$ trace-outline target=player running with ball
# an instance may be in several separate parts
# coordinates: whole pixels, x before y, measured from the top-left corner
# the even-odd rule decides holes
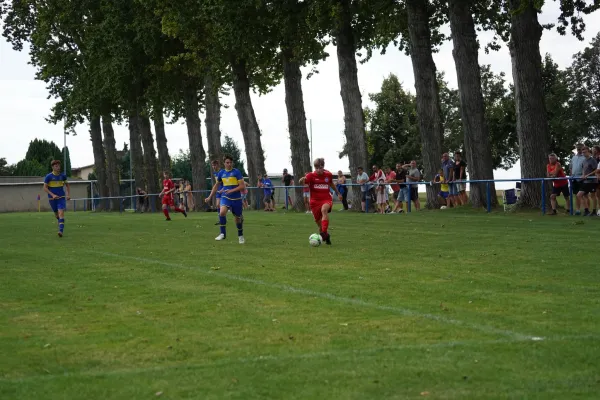
[[[299,180],[299,184],[308,184],[310,193],[310,206],[316,223],[320,230],[320,235],[327,245],[331,245],[330,235],[328,232],[329,222],[329,218],[328,214],[331,212],[333,200],[329,190],[331,189],[337,194],[340,201],[342,201],[342,196],[336,187],[333,182],[333,177],[332,173],[324,169],[325,163],[324,158],[319,158],[314,161],[314,167],[315,171],[309,173],[304,177]]]

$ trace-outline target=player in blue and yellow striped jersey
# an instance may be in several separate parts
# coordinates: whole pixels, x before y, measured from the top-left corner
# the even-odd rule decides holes
[[[233,157],[227,154],[224,158],[225,169],[220,170],[217,176],[217,181],[213,187],[211,193],[206,199],[206,203],[210,202],[212,198],[218,190],[222,190],[221,197],[219,214],[220,234],[214,239],[220,241],[226,239],[226,219],[227,211],[230,209],[235,218],[238,231],[238,239],[240,244],[244,244],[245,240],[243,234],[243,218],[242,214],[243,208],[243,203],[241,193],[245,188],[245,184],[241,172],[233,167]],[[222,189],[218,189],[222,186]]]
[[[64,213],[66,209],[66,201],[70,199],[70,188],[66,174],[61,173],[61,163],[58,159],[51,162],[52,172],[47,175],[44,180],[44,185],[43,189],[48,195],[50,205],[58,221],[58,236],[62,238],[64,227]]]

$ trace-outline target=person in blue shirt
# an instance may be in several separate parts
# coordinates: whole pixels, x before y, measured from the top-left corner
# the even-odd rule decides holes
[[[229,209],[234,215],[238,232],[238,240],[240,244],[244,244],[245,240],[243,234],[243,205],[241,193],[245,187],[245,183],[241,172],[233,167],[233,157],[227,154],[224,158],[225,169],[218,172],[217,180],[205,202],[209,203],[217,191],[222,187],[219,215],[220,233],[214,240],[220,241],[226,239],[226,216]]]
[[[52,172],[45,176],[43,189],[48,195],[49,203],[58,221],[58,236],[62,238],[64,229],[64,213],[66,209],[66,201],[70,199],[70,187],[65,174],[61,172],[61,163],[58,159],[51,162]]]
[[[220,167],[220,163],[218,159],[216,159],[211,162],[212,172],[216,183],[219,173],[224,170]],[[223,185],[221,184],[218,188],[215,197],[216,209],[218,210],[220,209],[221,193],[223,189]],[[220,221],[216,221],[215,225],[220,225]]]
[[[266,173],[265,173],[262,180],[261,181],[261,185],[263,188],[264,193],[264,197],[265,211],[274,211],[274,206],[272,201],[273,193],[273,186],[272,182],[268,177]]]

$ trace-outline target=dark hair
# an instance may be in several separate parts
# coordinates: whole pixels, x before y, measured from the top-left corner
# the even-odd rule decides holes
[[[324,158],[318,158],[314,160],[314,164],[315,166],[318,165],[322,167],[324,167],[325,163],[325,162]]]
[[[461,156],[462,155],[460,151],[457,151],[453,154],[456,156],[457,155]]]
[[[53,160],[52,159],[51,164],[52,167],[57,164],[60,165],[61,165],[61,161],[59,160]]]
[[[234,161],[233,156],[232,156],[229,154],[225,154],[223,157],[223,161],[228,160],[232,161],[232,162]]]
[[[357,167],[357,169],[359,169],[363,170],[365,169],[361,166]]]
[[[219,164],[220,161],[217,159],[215,159],[211,161],[211,163],[212,165]]]

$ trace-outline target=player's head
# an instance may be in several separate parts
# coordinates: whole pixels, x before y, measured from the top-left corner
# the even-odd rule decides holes
[[[225,168],[227,171],[231,170],[233,167],[233,158],[231,155],[227,154],[223,157]]]
[[[316,159],[315,159],[313,164],[315,172],[319,174],[322,174],[325,166],[325,162],[324,158],[318,158]]]
[[[220,167],[220,163],[218,159],[213,159],[211,163],[211,167],[212,167],[214,171],[218,171]]]
[[[59,160],[52,160],[51,163],[51,167],[54,173],[60,173],[61,169],[61,161]]]
[[[163,175],[164,179],[169,179],[170,177],[170,172],[165,170],[164,172],[163,170]]]

